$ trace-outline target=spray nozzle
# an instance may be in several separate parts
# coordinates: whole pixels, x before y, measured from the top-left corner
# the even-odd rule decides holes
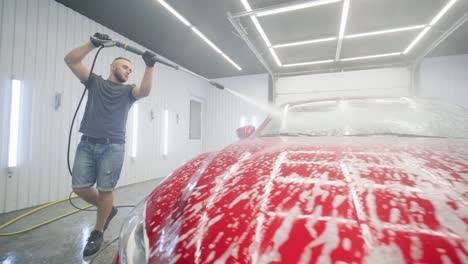
[[[223,90],[224,88],[224,86],[218,83],[213,81],[209,81],[209,83],[219,89]]]

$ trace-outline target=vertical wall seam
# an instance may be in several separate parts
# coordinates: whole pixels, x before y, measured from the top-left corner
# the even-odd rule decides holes
[[[26,1],[25,21],[24,30],[25,38],[25,42],[23,54],[23,65],[22,69],[23,75],[23,79],[26,79],[26,57],[27,45],[28,27],[29,15],[28,17],[29,7],[29,1]],[[30,169],[32,164],[30,161],[29,155],[31,152],[29,146],[23,146],[22,149],[27,149],[27,153],[23,153],[23,157],[27,156],[28,164],[29,169],[27,171],[27,179],[25,188],[23,188],[23,192],[26,197],[25,201],[26,207],[29,203],[30,195],[29,189],[30,181],[30,175],[31,169]],[[28,120],[23,119],[23,124],[31,118],[31,114],[28,114]],[[30,134],[31,130],[22,133],[26,133]],[[27,139],[26,135],[23,135],[23,139]],[[31,93],[29,93],[29,95],[32,101],[32,98]],[[27,113],[31,113],[31,111],[27,111]],[[23,113],[23,118],[25,115],[25,113]],[[22,141],[25,142],[25,140]],[[20,191],[17,192],[20,193]],[[23,101],[24,103],[24,98]]]
[[[11,53],[10,70],[10,78],[14,76],[14,52],[15,44],[16,26],[16,15],[17,1],[14,1],[14,5],[13,24],[13,32],[11,41],[12,41]]]
[[[0,12],[0,22],[2,22],[4,17],[3,12],[6,9],[4,7],[5,3],[4,5],[4,0],[1,0],[1,10],[2,12]],[[2,49],[2,45],[3,41],[1,41],[1,37],[3,33],[3,28],[4,27],[0,26],[0,59],[2,55],[1,53]]]

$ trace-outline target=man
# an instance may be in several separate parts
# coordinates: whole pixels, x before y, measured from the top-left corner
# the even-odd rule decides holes
[[[113,197],[112,192],[119,178],[124,159],[125,131],[128,112],[135,101],[149,95],[152,85],[153,67],[156,61],[156,55],[148,51],[142,55],[146,68],[140,86],[124,84],[128,79],[132,71],[132,66],[130,60],[120,57],[116,58],[110,66],[110,73],[107,80],[95,74],[89,75],[89,68],[81,62],[93,49],[111,41],[108,35],[97,33],[87,43],[70,51],[64,58],[67,65],[76,76],[88,89],[88,98],[84,115],[79,131],[83,134],[77,149],[72,174],[72,183],[73,191],[85,201],[97,206],[97,217],[95,227],[91,233],[83,252],[83,256],[90,256],[99,250],[103,241],[103,233],[106,229],[110,221],[117,214],[117,208],[113,207]],[[96,188],[92,187],[96,182]]]

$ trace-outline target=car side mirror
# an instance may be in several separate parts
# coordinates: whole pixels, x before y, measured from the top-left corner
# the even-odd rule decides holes
[[[237,129],[236,132],[239,139],[244,139],[250,137],[255,131],[255,127],[251,125],[246,125],[248,126],[244,126]]]

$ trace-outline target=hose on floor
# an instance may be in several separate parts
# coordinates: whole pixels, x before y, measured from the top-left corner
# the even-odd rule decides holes
[[[76,196],[75,197],[71,197],[46,204],[38,207],[20,215],[0,226],[0,230],[1,230],[22,219],[27,216],[32,214],[36,212],[49,207],[56,204],[66,201],[70,201],[70,199],[74,199],[79,197]],[[35,229],[53,222],[66,217],[70,215],[78,212],[82,210],[80,209],[76,209],[78,210],[71,211],[56,217],[48,220],[41,223],[25,229],[23,230],[7,233],[0,233],[0,237],[4,237],[9,236],[20,234]],[[84,209],[86,209],[93,206],[89,205],[84,207]]]

